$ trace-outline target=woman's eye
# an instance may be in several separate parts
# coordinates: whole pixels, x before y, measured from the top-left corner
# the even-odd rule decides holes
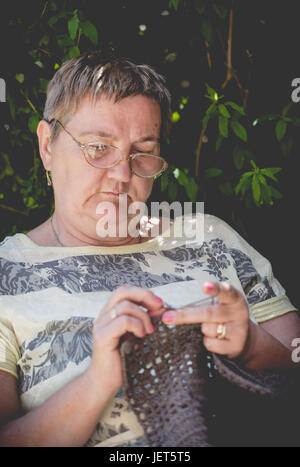
[[[152,152],[148,150],[136,149],[137,150],[133,150],[133,154],[140,154],[138,153],[145,154],[152,154]]]
[[[95,146],[97,150],[103,152],[109,149],[109,146],[104,144],[105,143],[100,143]]]
[[[111,147],[103,143],[98,143],[100,144],[94,144],[88,145],[88,152],[89,156],[95,159],[96,158],[100,157],[105,154],[108,154]]]

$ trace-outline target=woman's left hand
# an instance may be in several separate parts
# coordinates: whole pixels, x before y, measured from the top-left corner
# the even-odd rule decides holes
[[[165,312],[162,316],[162,320],[167,324],[180,324],[201,323],[201,328],[204,336],[203,341],[205,347],[211,352],[224,355],[230,358],[237,358],[244,352],[250,328],[249,311],[247,302],[241,293],[231,285],[226,283],[205,282],[202,290],[208,295],[217,297],[217,303],[209,305],[202,305],[190,307],[183,307],[178,309]]]

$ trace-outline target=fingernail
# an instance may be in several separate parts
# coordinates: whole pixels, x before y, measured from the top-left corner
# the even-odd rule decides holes
[[[150,325],[150,333],[153,333],[155,329],[152,323]]]
[[[173,321],[174,321],[175,315],[175,314],[171,312],[166,312],[168,313],[163,314],[162,318],[164,322],[169,323]]]
[[[163,301],[160,297],[156,296],[155,297],[155,298],[161,305]]]
[[[204,286],[207,290],[211,290],[210,291],[214,289],[214,284],[210,282],[206,282],[205,281]]]

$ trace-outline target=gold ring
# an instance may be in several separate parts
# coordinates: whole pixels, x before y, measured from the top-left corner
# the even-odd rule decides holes
[[[110,319],[113,320],[117,317],[117,312],[116,308],[112,308],[110,311]]]
[[[224,339],[226,335],[226,326],[227,325],[219,323],[221,324],[218,324],[216,336],[219,339]]]

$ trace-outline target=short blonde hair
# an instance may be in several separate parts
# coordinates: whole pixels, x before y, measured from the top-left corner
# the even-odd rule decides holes
[[[76,58],[66,61],[57,71],[48,85],[47,94],[43,118],[50,123],[53,123],[52,130],[52,139],[56,138],[60,127],[56,123],[56,119],[66,123],[76,111],[82,98],[89,95],[94,102],[102,95],[106,95],[112,98],[117,102],[130,95],[143,95],[153,99],[160,105],[162,121],[161,130],[161,136],[164,140],[169,133],[171,120],[171,101],[170,94],[165,85],[165,79],[151,67],[147,65],[138,65],[125,58],[103,58],[100,53],[95,52],[83,54]]]

